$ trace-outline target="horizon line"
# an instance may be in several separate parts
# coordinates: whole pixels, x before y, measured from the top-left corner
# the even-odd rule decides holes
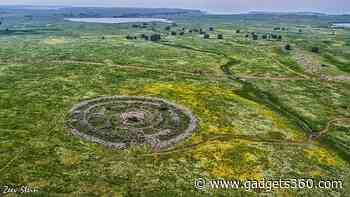
[[[258,10],[234,11],[212,11],[207,9],[193,8],[168,7],[149,7],[127,6],[105,5],[98,6],[100,5],[68,5],[64,4],[60,5],[56,4],[48,4],[44,5],[32,4],[4,4],[0,3],[0,7],[4,6],[8,6],[29,7],[42,7],[71,8],[119,8],[140,9],[174,9],[191,10],[200,11],[208,15],[233,15],[248,14],[256,12],[256,13],[277,14],[282,14],[280,15],[287,14],[310,13],[326,15],[350,15],[350,13],[340,13],[342,12],[335,13],[319,11],[308,10],[294,11],[278,11],[274,10],[270,11],[266,10]]]

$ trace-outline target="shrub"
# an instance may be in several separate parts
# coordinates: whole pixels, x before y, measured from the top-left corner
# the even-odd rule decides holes
[[[315,53],[319,53],[320,51],[319,47],[312,47],[311,51]]]
[[[292,50],[291,46],[292,45],[288,44],[286,46],[285,44],[285,49],[288,50]]]
[[[156,42],[161,40],[161,35],[159,34],[153,34],[153,36],[152,34],[150,38],[151,40],[152,41]]]

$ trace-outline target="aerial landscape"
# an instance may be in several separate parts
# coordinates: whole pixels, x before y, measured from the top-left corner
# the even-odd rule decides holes
[[[350,13],[328,13],[311,11],[249,11],[245,13],[216,14],[197,8],[137,8],[118,6],[58,6],[28,5],[0,5],[0,196],[211,196],[349,196],[350,188]],[[236,180],[240,185],[236,187],[231,182]]]

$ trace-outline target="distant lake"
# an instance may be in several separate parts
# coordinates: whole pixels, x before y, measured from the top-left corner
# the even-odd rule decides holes
[[[131,23],[148,22],[157,22],[172,23],[172,21],[166,19],[156,18],[67,18],[64,20],[67,20],[75,22],[80,22],[97,23],[101,23],[114,24],[127,23]]]
[[[350,28],[350,23],[336,23],[332,25],[335,27],[341,27]]]

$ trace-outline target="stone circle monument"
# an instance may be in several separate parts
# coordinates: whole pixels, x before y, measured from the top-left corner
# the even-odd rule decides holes
[[[85,140],[105,145],[110,148],[119,149],[125,149],[132,145],[145,144],[152,146],[153,149],[158,150],[170,148],[180,141],[191,136],[197,126],[197,120],[189,110],[159,98],[116,96],[114,97],[103,97],[82,102],[72,108],[68,113],[66,117],[65,125],[68,130],[75,135]]]

